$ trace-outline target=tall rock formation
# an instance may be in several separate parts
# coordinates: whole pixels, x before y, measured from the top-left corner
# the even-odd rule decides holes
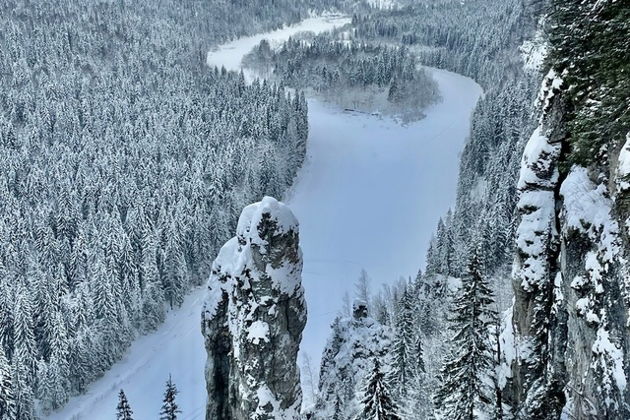
[[[299,246],[298,222],[287,206],[270,197],[265,197],[261,202],[250,205],[243,210],[238,223],[237,235],[225,244],[214,262],[202,315],[202,326],[208,357],[206,371],[208,399],[206,416],[208,420],[239,419],[298,419],[302,399],[299,370],[296,362],[298,350],[306,320],[306,307],[301,283],[302,255]]]
[[[506,393],[517,419],[630,419],[630,390],[627,383],[630,376],[629,292],[630,278],[627,262],[630,251],[628,198],[630,166],[630,144],[625,123],[629,89],[617,88],[618,80],[628,79],[622,68],[629,55],[627,2],[556,0],[552,67],[542,91],[542,117],[525,150],[518,187],[520,223],[517,233],[517,250],[513,272],[515,297],[510,326],[503,334],[514,333],[504,341],[515,345],[506,349],[506,359],[511,368]],[[616,28],[603,34],[594,28],[599,25],[603,28]]]

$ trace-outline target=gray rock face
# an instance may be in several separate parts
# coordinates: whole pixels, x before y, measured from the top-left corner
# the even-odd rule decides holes
[[[208,285],[208,291],[202,315],[202,326],[208,357],[206,368],[208,399],[206,415],[207,420],[238,419],[298,419],[301,402],[300,376],[296,361],[303,330],[306,322],[306,308],[301,280],[302,257],[299,245],[298,222],[286,205],[266,196],[261,202],[246,207],[240,217],[236,236],[224,245],[214,263]]]
[[[563,119],[566,114],[562,97],[564,88],[561,79],[551,71],[542,93],[543,113],[539,127],[526,147],[519,183],[521,220],[517,235],[517,252],[513,269],[515,297],[512,316],[514,350],[506,394],[517,418],[556,419],[562,417],[581,419],[630,419],[630,393],[628,387],[630,356],[630,336],[628,332],[628,276],[627,257],[629,246],[627,227],[628,214],[623,197],[627,188],[625,166],[630,167],[630,144],[626,160],[623,150],[613,168],[573,166],[565,177],[561,177],[558,168],[566,138]]]

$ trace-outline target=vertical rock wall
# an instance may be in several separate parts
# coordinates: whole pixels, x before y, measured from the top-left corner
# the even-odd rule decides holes
[[[520,195],[518,207],[521,219],[517,234],[517,252],[513,269],[514,303],[512,314],[513,347],[510,351],[511,372],[506,393],[517,418],[555,419],[563,417],[581,419],[630,419],[630,395],[627,384],[629,373],[630,335],[628,331],[628,271],[626,262],[629,245],[626,231],[619,226],[628,226],[626,167],[630,168],[630,147],[615,152],[620,158],[610,168],[606,165],[586,167],[575,165],[561,173],[559,169],[567,139],[565,118],[569,114],[562,96],[566,88],[561,78],[551,71],[545,81],[541,97],[543,111],[539,126],[526,146],[518,188]]]
[[[243,210],[238,223],[237,235],[225,244],[213,264],[212,273],[208,283],[208,292],[202,315],[202,326],[208,357],[206,371],[208,398],[206,418],[210,420],[237,419],[298,419],[301,402],[300,380],[296,359],[306,319],[306,307],[301,283],[302,257],[299,245],[298,222],[288,207],[272,198],[266,196],[261,202],[250,205]]]

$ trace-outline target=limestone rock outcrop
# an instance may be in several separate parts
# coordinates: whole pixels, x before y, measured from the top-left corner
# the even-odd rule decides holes
[[[237,235],[225,244],[213,264],[202,316],[202,326],[208,358],[205,372],[208,396],[206,415],[207,420],[240,419],[298,419],[302,399],[297,355],[306,319],[306,306],[301,282],[302,256],[299,244],[298,222],[287,206],[270,197],[265,197],[261,202],[250,205],[243,210],[238,223]]]

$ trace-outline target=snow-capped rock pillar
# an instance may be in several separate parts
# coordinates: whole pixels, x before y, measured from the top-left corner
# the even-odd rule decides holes
[[[299,245],[298,222],[288,207],[269,196],[243,210],[238,223],[237,235],[225,244],[213,264],[211,276],[208,283],[208,292],[202,315],[202,326],[208,357],[206,372],[208,399],[206,416],[207,420],[238,419],[293,419],[299,417],[301,394],[297,355],[306,319],[306,307],[301,283],[302,257]]]

